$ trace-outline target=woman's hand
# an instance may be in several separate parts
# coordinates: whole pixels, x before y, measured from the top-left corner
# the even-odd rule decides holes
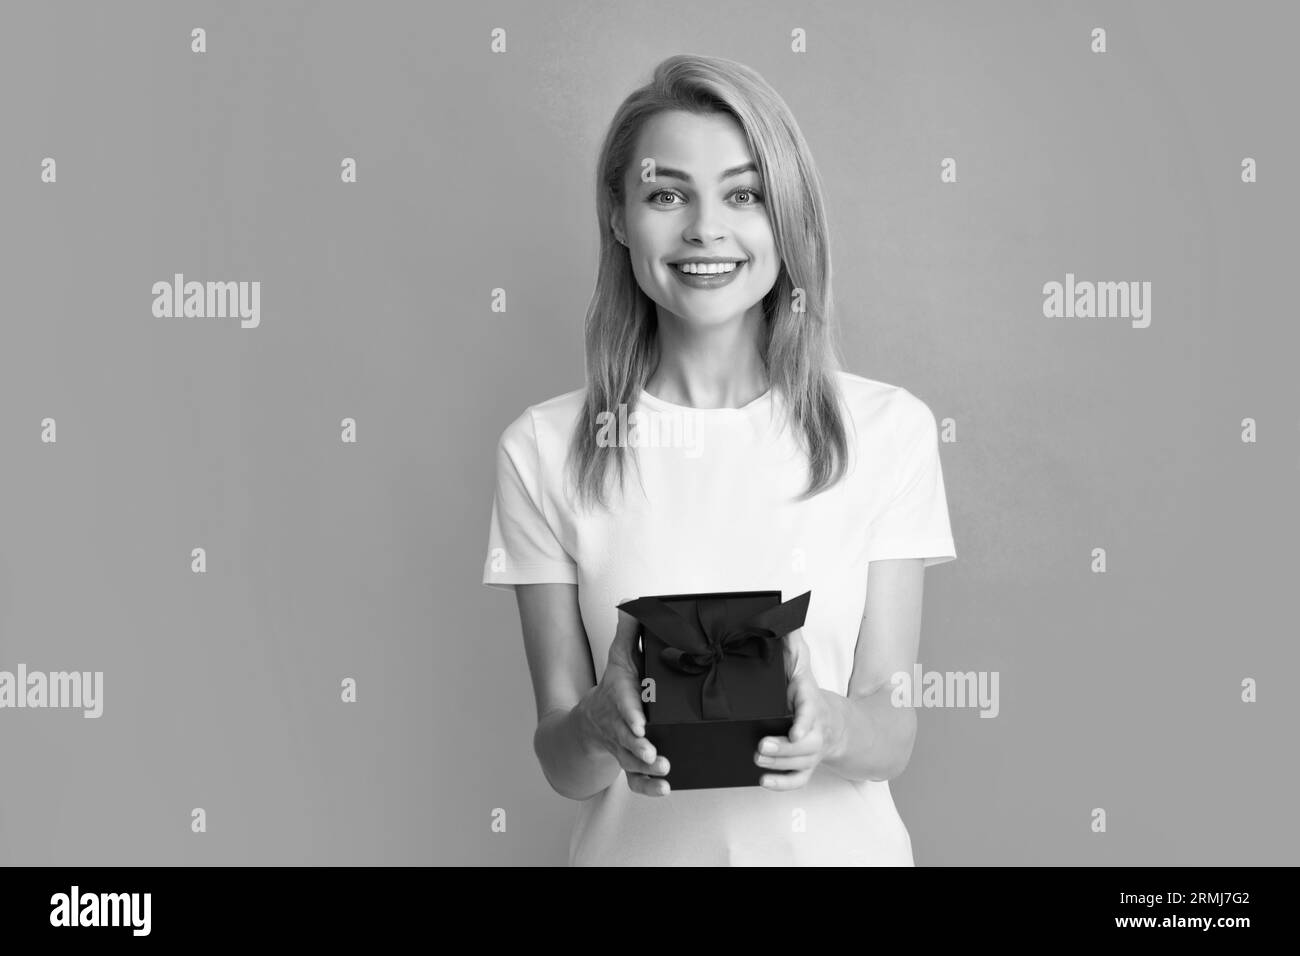
[[[629,788],[634,792],[649,796],[661,796],[669,793],[669,785],[662,777],[668,773],[669,765],[666,758],[658,755],[652,743],[644,738],[645,718],[640,697],[639,673],[634,658],[638,623],[631,615],[619,609],[618,626],[601,680],[575,707],[584,747],[593,755],[607,752],[613,755],[626,773]]]
[[[812,675],[808,647],[799,628],[784,637],[785,664],[788,681],[788,703],[796,716],[787,737],[764,737],[755,756],[756,765],[772,772],[763,775],[761,782],[763,787],[774,790],[792,790],[806,785],[816,767],[829,752],[829,742],[833,738],[832,715],[820,688]]]

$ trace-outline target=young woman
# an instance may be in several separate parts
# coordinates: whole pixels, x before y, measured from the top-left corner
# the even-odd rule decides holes
[[[786,104],[755,72],[735,62],[700,56],[675,56],[658,65],[651,82],[626,98],[612,121],[598,164],[599,275],[586,322],[587,386],[528,407],[501,435],[484,584],[515,590],[539,717],[533,744],[544,774],[556,792],[582,803],[569,848],[574,865],[913,865],[910,837],[893,803],[888,782],[907,765],[915,732],[915,711],[891,705],[891,674],[912,672],[919,641],[924,567],[955,558],[933,413],[908,390],[841,371],[833,343],[829,240],[820,182],[807,145]],[[805,625],[784,639],[794,726],[753,759],[765,772],[762,786],[670,791],[664,779],[673,759],[647,741],[635,661],[636,623],[616,606],[632,596],[779,589],[784,599],[812,591]],[[653,425],[639,441],[622,425],[635,413]]]

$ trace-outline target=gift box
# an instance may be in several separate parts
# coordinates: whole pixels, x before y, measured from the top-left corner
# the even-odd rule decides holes
[[[753,762],[759,741],[766,736],[785,736],[794,722],[788,703],[783,636],[803,626],[811,591],[783,603],[780,591],[736,591],[689,594],[645,596],[617,605],[639,622],[639,662],[647,738],[671,764],[666,779],[672,790],[757,786],[765,770]]]

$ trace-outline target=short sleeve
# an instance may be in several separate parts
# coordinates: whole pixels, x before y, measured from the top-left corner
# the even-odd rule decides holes
[[[511,589],[517,584],[548,583],[578,583],[576,564],[563,547],[545,512],[543,492],[544,479],[531,412],[525,412],[504,431],[498,443],[496,459],[496,483],[489,528],[488,550],[484,566],[483,584],[492,588]]]
[[[927,404],[903,389],[903,395],[896,423],[898,464],[895,493],[884,509],[873,521],[868,530],[866,561],[908,558],[924,558],[924,567],[955,560],[956,554],[951,529],[940,457],[936,419]]]

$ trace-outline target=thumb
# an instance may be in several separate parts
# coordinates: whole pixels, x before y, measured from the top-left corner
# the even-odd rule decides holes
[[[798,673],[802,662],[802,628],[789,632],[784,639],[784,646],[787,677],[791,679]]]
[[[795,717],[790,730],[787,735],[787,739],[793,743],[803,738],[808,731],[812,713],[807,696],[811,690],[803,679],[797,681],[793,693]]]
[[[617,650],[621,653],[627,653],[630,659],[636,648],[636,641],[640,626],[638,620],[630,614],[621,609],[617,609],[618,619],[616,631],[611,647],[611,651]],[[627,603],[630,599],[626,599],[619,604]]]

